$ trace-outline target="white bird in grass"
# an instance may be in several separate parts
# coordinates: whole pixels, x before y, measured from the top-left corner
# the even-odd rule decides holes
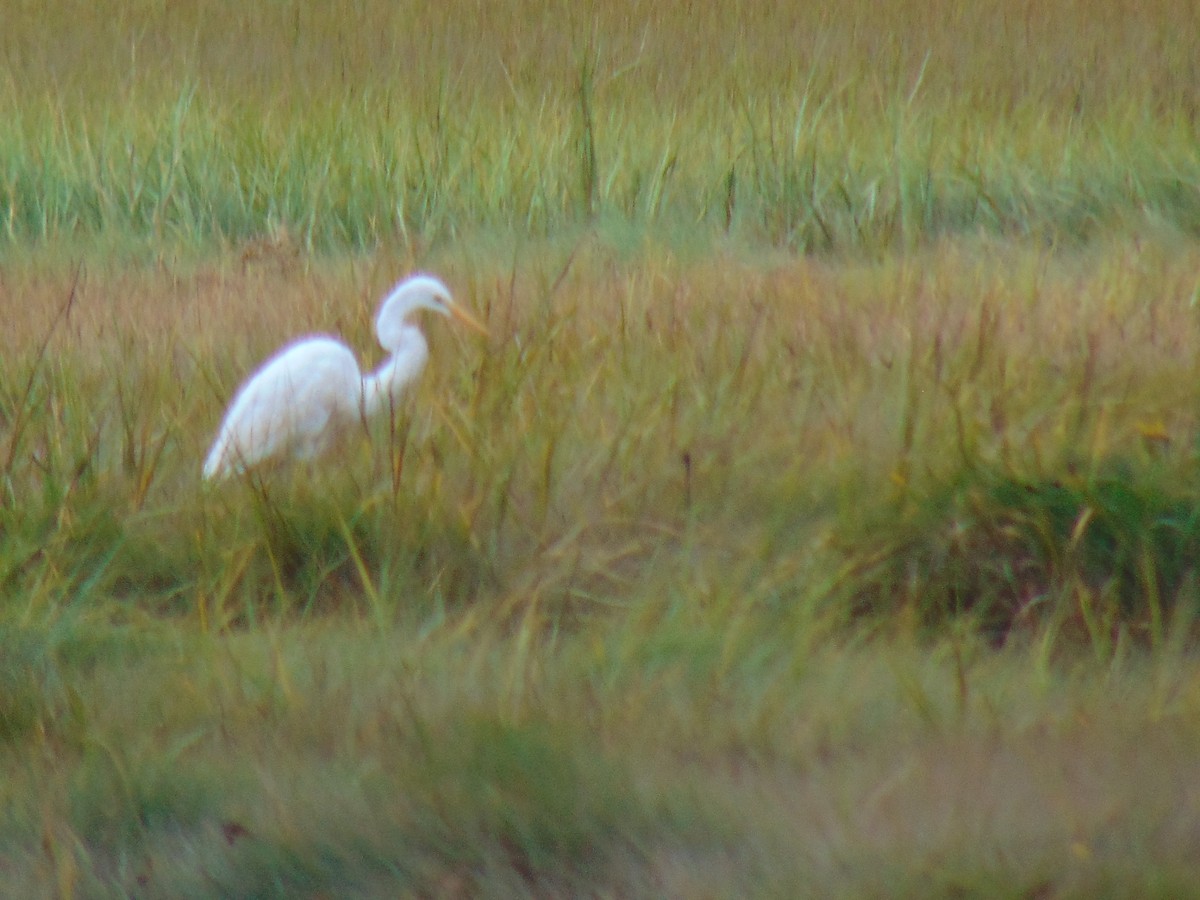
[[[486,328],[453,301],[443,282],[429,275],[416,275],[397,284],[381,304],[375,322],[376,338],[391,355],[376,371],[364,376],[349,346],[329,336],[312,336],[290,344],[273,356],[241,386],[228,410],[203,467],[203,478],[212,480],[243,472],[265,461],[285,456],[300,459],[315,459],[325,452],[343,429],[393,405],[405,388],[419,376],[428,359],[428,346],[422,332],[406,318],[416,310],[427,309],[455,318],[486,335]]]

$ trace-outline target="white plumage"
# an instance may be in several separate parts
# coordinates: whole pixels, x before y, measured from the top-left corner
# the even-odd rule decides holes
[[[243,472],[267,460],[283,457],[313,460],[326,451],[344,429],[395,403],[406,387],[419,376],[428,358],[428,347],[422,332],[406,318],[416,310],[427,309],[456,318],[486,334],[484,327],[454,303],[446,286],[433,276],[417,275],[398,283],[381,304],[375,322],[377,339],[391,355],[378,369],[364,377],[351,350],[339,340],[328,336],[307,337],[287,346],[274,355],[241,386],[229,408],[203,466],[204,479],[216,479]]]

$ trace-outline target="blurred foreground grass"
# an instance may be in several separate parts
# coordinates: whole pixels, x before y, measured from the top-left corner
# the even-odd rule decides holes
[[[39,634],[4,632],[10,654],[15,640],[28,669],[3,671],[7,697],[18,697],[30,726],[5,734],[3,854],[6,888],[16,895],[361,896],[571,896],[616,893],[636,896],[1058,894],[1189,896],[1195,874],[1197,704],[1196,660],[1179,655],[1052,663],[1025,648],[996,652],[967,637],[932,644],[774,630],[731,638],[724,623],[680,603],[641,601],[635,622],[621,618],[553,638],[479,619],[416,634],[328,620],[303,627],[275,625],[213,640],[176,626],[110,629],[80,620]]]

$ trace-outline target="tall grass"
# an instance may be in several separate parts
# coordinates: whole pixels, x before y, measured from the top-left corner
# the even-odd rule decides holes
[[[1196,774],[1197,302],[1196,8],[1176,0],[1074,4],[691,4],[207,3],[14,6],[0,30],[0,631],[0,883],[18,896],[387,896],[945,894],[1187,895],[1195,889]],[[436,270],[489,325],[486,340],[427,320],[432,365],[407,402],[317,465],[283,465],[222,486],[201,484],[198,465],[238,381],[282,342],[315,330],[342,335],[368,367],[379,358],[369,316],[386,286],[414,267]]]
[[[727,894],[770,888],[792,894],[817,876],[832,892],[910,883],[916,853],[942,884],[1142,888],[1150,871],[1172,890],[1190,877],[1195,806],[1172,786],[1192,775],[1194,684],[1196,248],[1171,234],[1071,250],[969,241],[867,260],[675,256],[659,244],[632,253],[604,242],[524,244],[513,261],[471,244],[423,257],[490,326],[487,341],[427,321],[434,361],[410,403],[317,467],[288,466],[221,487],[202,487],[197,470],[226,401],[242,375],[281,341],[305,330],[337,330],[371,364],[370,313],[395,264],[379,257],[320,263],[280,245],[187,268],[16,268],[3,285],[11,316],[3,350],[3,502],[0,506],[0,751],[12,760],[0,849],[14,885],[54,884],[66,896],[155,889],[168,893],[452,892],[698,891],[697,866]]]
[[[455,608],[484,592],[522,604],[535,597],[552,618],[606,606],[637,584],[736,559],[770,596],[803,558],[824,566],[843,538],[872,545],[876,518],[905,567],[924,558],[901,535],[900,522],[966,550],[966,569],[980,574],[1003,542],[1046,544],[1040,575],[1021,575],[1032,558],[1002,562],[1013,590],[1043,596],[1058,552],[1077,546],[1092,589],[1106,589],[1091,549],[1113,563],[1114,588],[1136,621],[1148,610],[1146,565],[1169,567],[1160,589],[1173,595],[1187,585],[1194,480],[1193,428],[1195,253],[1168,237],[1136,249],[1099,248],[1064,257],[1003,247],[949,245],[922,254],[830,268],[818,262],[687,262],[650,249],[638,261],[602,243],[531,247],[511,270],[488,249],[469,259],[434,258],[466,301],[490,319],[493,337],[481,345],[430,322],[436,365],[411,405],[311,473],[283,470],[257,475],[240,489],[198,491],[195,466],[241,374],[295,332],[329,330],[344,334],[372,365],[369,313],[387,273],[363,262],[328,270],[301,266],[285,251],[280,268],[236,261],[186,277],[152,276],[122,282],[84,272],[78,283],[30,274],[20,293],[46,297],[10,328],[4,408],[5,579],[30,609],[92,594],[202,617],[211,626],[254,618],[257,605],[298,612],[365,603],[376,617],[381,596],[404,608],[413,592]],[[931,599],[937,591],[919,578],[911,589]],[[1160,526],[1183,543],[1158,546]],[[926,564],[945,567],[944,550]]]
[[[309,249],[340,250],[513,233],[543,239],[593,219],[668,235],[695,232],[710,242],[722,234],[801,250],[872,251],[915,244],[945,235],[984,233],[1078,242],[1128,222],[1167,225],[1194,235],[1200,222],[1200,169],[1188,126],[1126,110],[1080,126],[1017,118],[1005,142],[965,114],[924,114],[892,101],[878,108],[880,120],[899,119],[894,137],[853,111],[818,109],[819,95],[771,99],[750,109],[675,113],[664,119],[657,104],[606,112],[581,74],[581,98],[554,99],[498,120],[493,106],[477,98],[464,108],[394,111],[389,122],[375,122],[376,97],[358,98],[343,106],[291,115],[230,112],[186,86],[171,102],[114,113],[99,123],[65,127],[66,112],[49,99],[16,115],[4,137],[0,219],[9,248],[70,239],[218,245],[287,230]]]
[[[102,18],[53,6],[45,15],[60,25],[51,41],[43,23],[15,15],[0,46],[11,77],[0,98],[7,125],[0,143],[0,223],[8,248],[70,238],[217,246],[286,229],[306,247],[332,250],[446,240],[485,232],[545,237],[595,219],[668,234],[734,235],[802,250],[876,251],[953,234],[989,233],[1077,241],[1132,219],[1196,233],[1200,219],[1200,167],[1194,145],[1195,100],[1186,88],[1195,47],[1184,24],[1189,5],[1165,3],[1150,13],[1111,2],[1102,16],[1091,9],[1032,10],[1009,3],[985,4],[970,27],[950,28],[936,9],[911,3],[885,13],[853,5],[836,16],[745,5],[735,26],[724,16],[665,3],[626,18],[530,4],[515,4],[487,29],[466,31],[448,12],[379,4],[315,11],[285,4],[245,13],[241,31],[212,30],[229,15],[212,8],[187,31],[181,22],[132,8]]]

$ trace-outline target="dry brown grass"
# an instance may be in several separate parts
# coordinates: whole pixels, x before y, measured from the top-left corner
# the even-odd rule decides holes
[[[193,77],[219,94],[238,101],[287,98],[282,106],[388,87],[424,97],[480,95],[492,102],[522,103],[571,92],[586,47],[600,54],[600,72],[611,71],[618,103],[633,96],[664,105],[712,95],[714,85],[762,99],[768,84],[782,96],[794,96],[817,71],[821,90],[852,91],[886,102],[919,82],[925,95],[1003,114],[1028,104],[1078,114],[1125,104],[1156,110],[1194,106],[1195,35],[1200,33],[1197,9],[1185,0],[1036,3],[1029,0],[879,4],[855,0],[831,10],[759,0],[737,4],[736,13],[723,6],[668,2],[580,7],[533,0],[486,3],[265,4],[245,7],[209,0],[179,8],[149,3],[112,12],[68,1],[9,10],[0,52],[10,76],[9,95],[81,95],[92,102],[101,90],[122,104],[130,93],[175,95],[181,77]]]
[[[853,457],[896,458],[901,416],[914,415],[927,440],[943,447],[957,413],[978,421],[997,443],[1052,448],[1080,412],[1093,424],[1099,452],[1126,447],[1140,424],[1158,423],[1182,441],[1192,427],[1200,256],[1189,243],[1169,238],[1105,242],[1067,254],[996,243],[947,242],[917,253],[870,262],[764,257],[756,262],[720,254],[706,261],[645,250],[629,259],[587,240],[574,249],[532,248],[513,266],[487,253],[456,259],[444,253],[429,260],[466,304],[491,319],[491,352],[473,364],[440,321],[429,328],[437,353],[433,376],[480,365],[493,379],[532,355],[558,375],[543,383],[523,382],[506,413],[529,425],[531,416],[569,408],[576,427],[618,429],[631,407],[666,406],[642,420],[647,440],[677,452],[688,448],[689,432],[706,429],[711,453],[729,459],[779,450],[814,468]],[[215,264],[116,271],[84,266],[73,307],[51,342],[56,363],[101,378],[122,360],[124,371],[153,381],[168,375],[191,411],[211,420],[238,380],[274,348],[304,333],[343,334],[368,366],[380,356],[370,328],[375,304],[406,264],[385,257],[325,264],[284,253],[248,260],[245,253]],[[0,281],[0,300],[9,311],[0,349],[14,363],[37,348],[70,291],[72,271],[15,268]],[[500,417],[486,425],[500,439],[510,424]],[[639,393],[657,381],[659,394]]]

